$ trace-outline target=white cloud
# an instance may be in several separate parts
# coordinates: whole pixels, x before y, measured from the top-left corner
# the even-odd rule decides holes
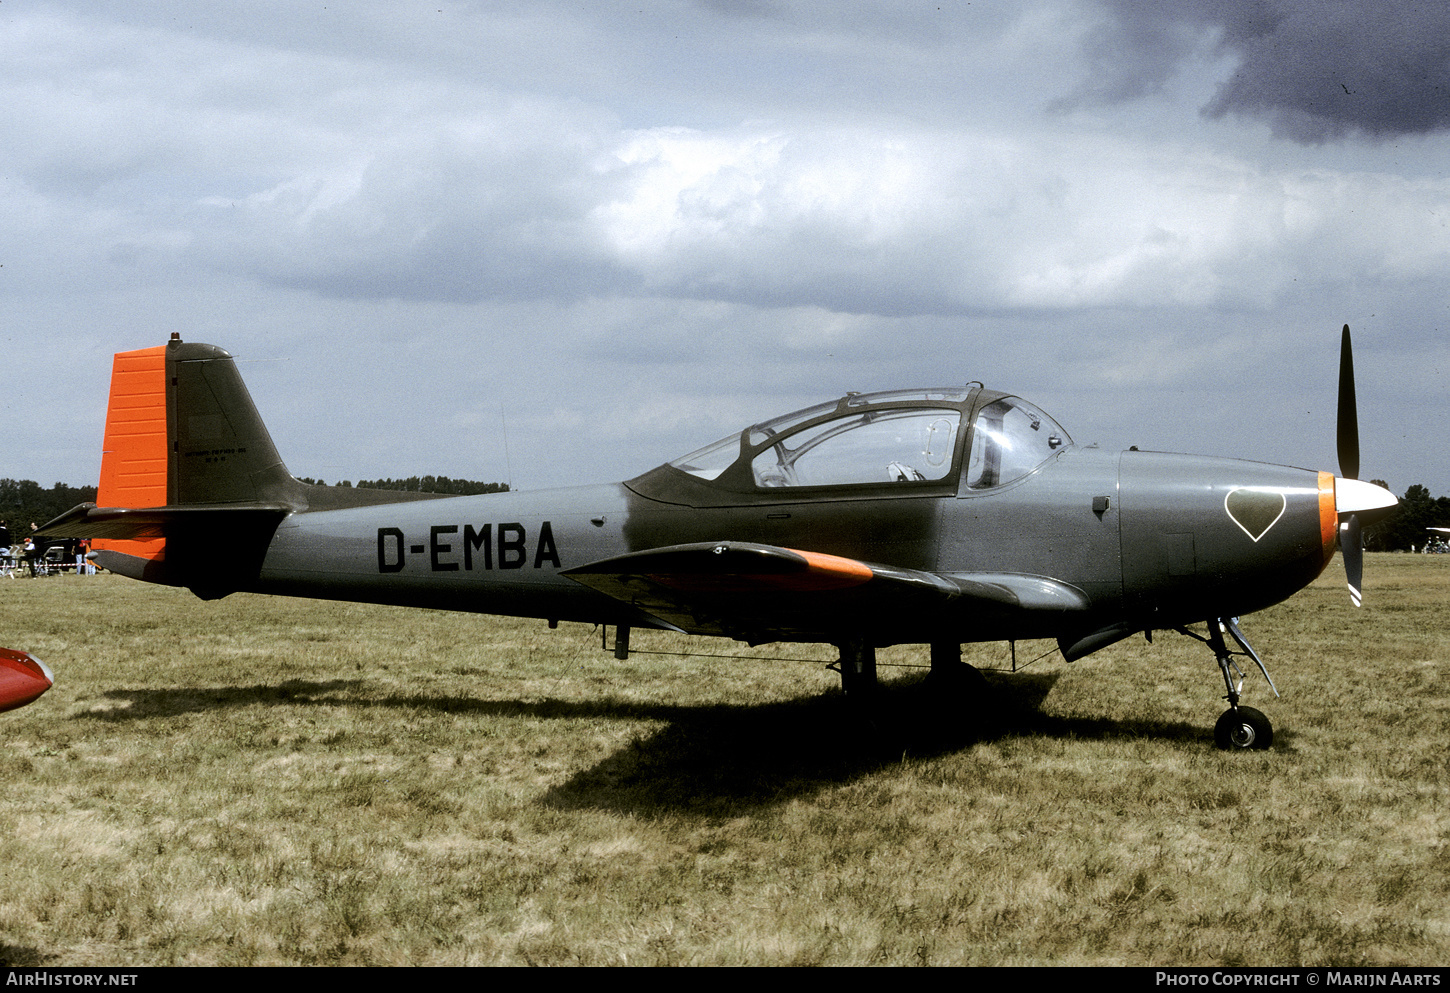
[[[1311,148],[1275,141],[1264,124],[1199,115],[1223,68],[1191,36],[1174,50],[1198,75],[1189,83],[1142,61],[1108,84],[1149,78],[1148,96],[1046,112],[1093,67],[1083,50],[1097,5],[1067,1],[1018,7],[664,3],[645,13],[563,4],[442,4],[414,9],[368,2],[308,9],[289,3],[111,6],[42,2],[4,11],[0,191],[0,305],[13,362],[45,369],[59,341],[85,361],[160,340],[169,329],[255,355],[290,358],[300,371],[259,370],[289,439],[309,475],[396,475],[404,470],[476,477],[496,446],[488,427],[504,403],[523,450],[549,451],[548,482],[604,477],[675,455],[748,422],[842,391],[977,377],[1029,393],[1056,414],[1055,395],[1085,421],[1162,424],[1164,401],[1217,377],[1220,388],[1287,406],[1317,395],[1284,373],[1346,320],[1366,328],[1366,346],[1418,356],[1444,329],[1450,237],[1444,139],[1429,135],[1396,146]],[[74,451],[91,439],[54,438],[43,414],[7,407],[5,416],[44,450]],[[462,444],[418,425],[440,409],[477,428]],[[345,426],[313,443],[318,405]],[[410,389],[368,391],[404,368]],[[1149,59],[1149,45],[1126,45],[1124,57]]]

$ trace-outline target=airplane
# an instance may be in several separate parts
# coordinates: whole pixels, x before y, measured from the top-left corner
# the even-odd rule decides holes
[[[844,697],[868,707],[877,694],[876,649],[897,644],[930,645],[928,681],[965,698],[986,687],[979,672],[962,661],[962,643],[1054,638],[1070,662],[1138,633],[1175,630],[1208,644],[1222,673],[1229,708],[1215,726],[1215,744],[1224,749],[1268,749],[1274,728],[1262,711],[1239,704],[1245,674],[1234,658],[1252,658],[1273,689],[1267,670],[1239,628],[1239,616],[1279,603],[1312,581],[1341,548],[1354,604],[1360,604],[1361,526],[1389,513],[1397,502],[1386,489],[1358,480],[1358,435],[1348,326],[1341,341],[1339,454],[1343,475],[1229,459],[1075,445],[1062,427],[1033,403],[981,384],[848,395],[756,424],[622,483],[456,497],[313,485],[292,477],[274,446],[229,353],[215,346],[181,341],[115,355],[97,504],[83,504],[43,526],[39,534],[92,539],[96,564],[134,579],[188,588],[205,600],[246,592],[456,610],[615,626],[615,657],[627,658],[632,627],[744,640],[834,645]]]
[[[16,709],[30,704],[50,689],[54,681],[52,672],[41,660],[29,653],[0,647],[0,712]]]

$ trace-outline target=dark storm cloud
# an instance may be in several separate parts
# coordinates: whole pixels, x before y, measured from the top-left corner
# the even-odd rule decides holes
[[[1090,42],[1096,71],[1079,98],[1109,102],[1139,96],[1162,87],[1180,64],[1216,35],[1217,47],[1239,60],[1232,74],[1202,111],[1209,116],[1242,115],[1266,119],[1276,134],[1304,143],[1318,143],[1359,134],[1381,139],[1450,129],[1450,6],[1440,3],[1394,0],[1373,4],[1316,0],[1195,0],[1173,5],[1145,5],[1125,0],[1103,0],[1112,20]]]

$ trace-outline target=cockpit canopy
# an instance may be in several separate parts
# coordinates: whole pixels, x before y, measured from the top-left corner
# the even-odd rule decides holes
[[[1071,442],[1066,432],[1040,409],[1016,397],[971,387],[855,394],[763,422],[668,463],[672,467],[701,481],[739,492],[818,487],[912,485],[987,490],[1023,477]]]
[[[1003,397],[984,406],[976,413],[970,454],[964,482],[968,489],[985,489],[1011,482],[1027,474],[1064,446],[1071,444],[1071,440],[1059,425],[1034,405],[1015,397]]]

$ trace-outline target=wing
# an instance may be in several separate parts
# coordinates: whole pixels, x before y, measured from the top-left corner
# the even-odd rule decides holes
[[[669,546],[615,557],[564,571],[563,575],[650,614],[670,626],[688,633],[725,636],[754,643],[788,640],[829,641],[847,631],[890,632],[910,625],[921,631],[957,629],[961,623],[996,623],[1027,611],[1072,612],[1087,610],[1087,598],[1073,587],[1045,577],[1004,574],[938,574],[814,552],[746,542],[720,542]]]

